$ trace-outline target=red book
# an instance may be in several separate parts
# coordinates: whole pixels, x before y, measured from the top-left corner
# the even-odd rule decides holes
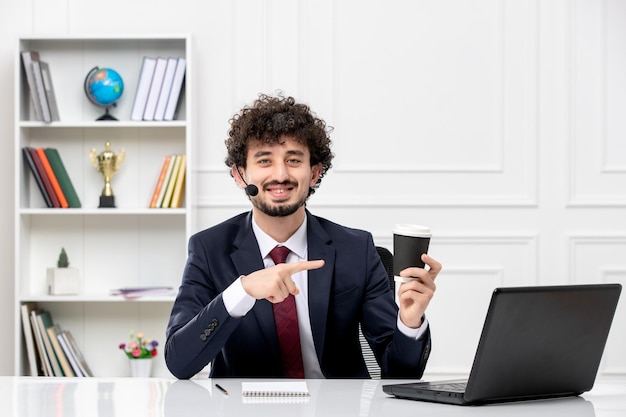
[[[47,193],[52,203],[52,207],[56,208],[60,208],[61,206],[57,196],[50,182],[50,180],[44,168],[38,153],[36,149],[32,148],[28,148],[29,151],[41,178]]]
[[[61,208],[66,208],[70,207],[53,170],[45,153],[44,148],[37,148],[37,152],[40,158],[42,164],[47,174],[53,189],[59,201]]]

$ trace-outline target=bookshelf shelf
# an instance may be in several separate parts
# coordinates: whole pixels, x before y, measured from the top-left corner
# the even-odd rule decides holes
[[[187,241],[193,229],[192,220],[193,159],[188,157],[181,208],[149,208],[150,199],[165,155],[176,154],[193,155],[192,74],[191,40],[189,35],[141,36],[26,36],[18,39],[15,56],[15,121],[14,144],[15,188],[15,375],[31,375],[20,312],[24,303],[36,303],[39,308],[49,311],[55,323],[72,332],[96,377],[129,376],[128,362],[116,347],[132,330],[141,331],[162,342],[174,295],[148,295],[131,299],[108,294],[113,288],[159,286],[178,287],[186,258]],[[175,119],[171,121],[131,121],[131,112],[144,56],[183,57],[186,61],[184,87],[179,100]],[[81,203],[81,208],[48,208],[22,153],[24,147],[57,149]],[[37,50],[42,61],[48,62],[60,118],[48,123],[36,120],[31,97],[21,59],[21,51]],[[114,68],[124,79],[124,91],[120,100],[110,112],[118,121],[95,121],[105,111],[88,100],[83,89],[84,77],[94,66]],[[99,199],[105,179],[90,162],[90,150],[104,151],[107,140],[117,155],[124,148],[125,161],[111,179],[116,208],[99,208]],[[60,248],[66,249],[71,266],[80,270],[81,289],[78,295],[47,295],[47,268],[55,267]],[[170,377],[161,354],[155,358],[153,377]]]
[[[113,129],[134,128],[156,128],[160,129],[171,128],[187,128],[187,121],[176,121],[163,121],[159,122],[153,121],[129,121],[107,122],[97,121],[71,122],[55,121],[48,123],[37,121],[20,121],[18,125],[21,128],[29,128],[36,129],[40,128],[47,129],[73,128],[84,129],[100,129],[109,128]]]
[[[21,208],[19,212],[23,216],[98,216],[102,217],[107,216],[133,216],[137,215],[174,217],[181,216],[186,216],[189,211],[185,208],[159,209],[141,208],[131,209],[94,209],[72,208],[60,209],[38,208],[34,209],[26,208]]]
[[[173,304],[174,296],[147,296],[135,298],[127,298],[105,294],[101,295],[93,294],[95,295],[67,296],[51,296],[44,294],[21,297],[21,302],[56,303],[131,303],[162,303],[166,304],[168,308]]]

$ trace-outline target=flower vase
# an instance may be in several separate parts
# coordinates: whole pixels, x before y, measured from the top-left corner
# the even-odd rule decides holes
[[[153,363],[152,358],[137,358],[135,359],[129,359],[130,365],[131,377],[151,377],[152,363]]]

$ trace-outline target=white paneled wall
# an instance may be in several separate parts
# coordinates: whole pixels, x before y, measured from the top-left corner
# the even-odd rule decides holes
[[[260,92],[271,93],[279,89],[306,102],[334,128],[334,166],[308,204],[311,211],[341,223],[371,230],[378,244],[391,247],[391,230],[396,222],[428,224],[434,232],[430,253],[444,263],[436,294],[428,313],[434,340],[427,378],[468,373],[491,293],[495,286],[611,282],[626,282],[626,2],[618,0],[339,0],[245,0],[226,2],[177,1],[174,9],[167,0],[109,0],[106,9],[115,11],[115,20],[93,18],[102,12],[99,3],[76,0],[6,1],[0,7],[0,29],[5,35],[30,34],[192,33],[194,47],[197,133],[195,219],[197,229],[208,227],[249,208],[247,200],[231,179],[223,162],[228,119]],[[601,369],[602,375],[626,375],[626,301],[621,301]],[[11,227],[5,215],[1,253],[6,290],[0,297],[11,297]],[[0,71],[3,79],[12,81],[14,42],[0,39]],[[11,96],[0,96],[0,132],[4,138],[12,135]],[[12,372],[10,342],[0,347],[0,373]],[[3,299],[0,305],[9,306],[0,323],[3,334],[11,334],[10,299]],[[5,189],[13,188],[12,167],[1,166],[0,180]],[[11,211],[12,201],[3,201],[3,213]]]

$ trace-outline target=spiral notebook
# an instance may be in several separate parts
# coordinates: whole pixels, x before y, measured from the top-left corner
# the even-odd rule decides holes
[[[307,397],[310,395],[305,381],[278,381],[276,382],[242,382],[242,397]]]

